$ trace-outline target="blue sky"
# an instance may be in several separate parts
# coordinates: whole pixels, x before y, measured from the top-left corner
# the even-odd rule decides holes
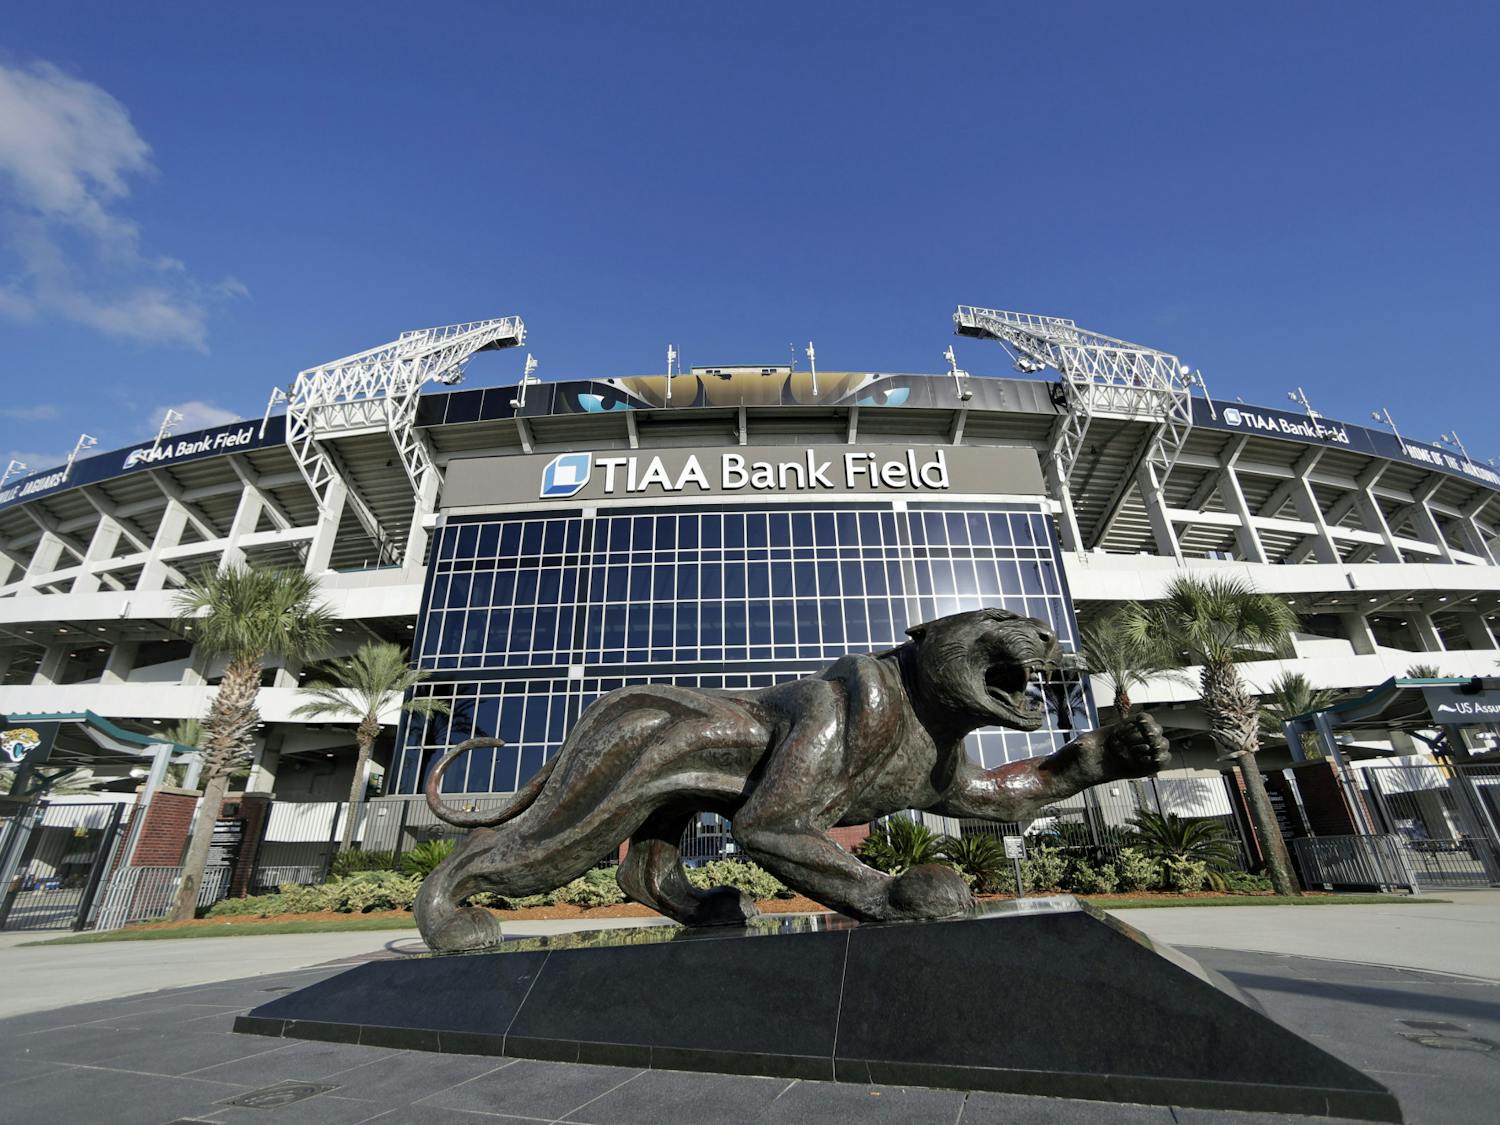
[[[820,369],[939,371],[958,302],[1069,316],[1087,327],[1175,352],[1203,371],[1216,396],[1277,405],[1299,384],[1322,413],[1356,422],[1387,405],[1406,436],[1427,441],[1455,426],[1476,457],[1500,456],[1491,332],[1498,307],[1496,9],[1478,4],[1077,5],[687,4],[172,5],[12,4],[0,36],[0,453],[39,463],[64,456],[81,430],[114,447],[150,435],[165,405],[186,406],[193,422],[260,414],[270,389],[302,368],[388,340],[406,329],[519,312],[546,379],[661,371],[668,340],[693,364],[784,361],[789,341],[816,340]],[[476,358],[470,383],[514,382],[524,356],[514,351]],[[957,340],[960,363],[977,374],[1009,372],[998,346]]]

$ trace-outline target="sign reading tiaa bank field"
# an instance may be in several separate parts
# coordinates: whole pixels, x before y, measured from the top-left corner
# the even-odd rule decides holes
[[[1025,447],[938,447],[895,445],[579,451],[550,455],[462,458],[449,462],[440,505],[447,510],[568,499],[591,501],[708,496],[902,495],[936,500],[945,496],[1041,496],[1045,490],[1036,451]]]

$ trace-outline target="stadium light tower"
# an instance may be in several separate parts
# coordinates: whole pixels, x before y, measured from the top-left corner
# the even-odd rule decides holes
[[[669,343],[667,347],[667,365],[665,399],[670,401],[672,397],[672,384],[674,375],[681,375],[680,355],[673,345]]]
[[[1212,418],[1217,422],[1217,412],[1201,370],[1194,370],[1183,375],[1184,382],[1190,387],[1198,387],[1202,392]]]
[[[153,455],[158,452],[161,444],[167,437],[171,436],[175,424],[184,420],[184,415],[176,410],[168,408],[165,413],[152,447]]]
[[[1391,415],[1387,408],[1382,407],[1378,410],[1371,413],[1372,420],[1382,423],[1389,427],[1398,442],[1404,446],[1404,442]]]
[[[1472,464],[1473,460],[1468,453],[1456,430],[1441,434],[1437,442],[1458,449],[1465,461]]]
[[[29,466],[21,461],[11,458],[3,474],[0,474],[0,488],[13,476],[19,476],[29,471]]]
[[[1315,421],[1324,417],[1313,408],[1303,388],[1299,386],[1287,394],[1288,399],[1300,405],[1309,416]]]
[[[539,383],[540,379],[534,379],[533,374],[539,365],[533,354],[527,353],[520,384],[518,397],[510,400],[511,407],[518,409],[525,407],[526,389],[530,384]]]
[[[810,340],[805,351],[808,358],[810,367],[812,392],[814,397],[818,397],[818,393],[815,346]]]
[[[949,366],[949,372],[954,381],[957,395],[960,401],[968,401],[972,396],[972,392],[967,385],[967,381],[970,377],[968,372],[960,368],[956,361],[954,350],[951,343],[943,354]]]
[[[76,460],[81,452],[98,445],[98,438],[85,433],[80,435],[67,459],[62,479],[67,479]]]

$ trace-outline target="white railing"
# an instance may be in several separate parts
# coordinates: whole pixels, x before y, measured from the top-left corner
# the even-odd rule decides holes
[[[182,866],[169,867],[126,867],[117,871],[110,879],[97,914],[94,928],[101,931],[119,929],[130,923],[160,919],[166,915],[175,898],[182,873]],[[228,866],[206,867],[198,898],[198,906],[207,907],[223,898],[228,889],[230,870]]]

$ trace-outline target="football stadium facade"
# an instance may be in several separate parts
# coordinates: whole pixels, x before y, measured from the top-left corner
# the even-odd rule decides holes
[[[913,623],[993,604],[1053,622],[1066,652],[1078,653],[1079,628],[1122,601],[1159,598],[1175,575],[1231,574],[1287,601],[1301,621],[1292,653],[1244,666],[1255,691],[1290,669],[1320,688],[1364,692],[1426,664],[1446,678],[1486,677],[1500,661],[1499,475],[1460,452],[1316,415],[1214,399],[1173,356],[1087,333],[1066,321],[960,308],[959,333],[1001,342],[1029,377],[797,371],[785,366],[699,368],[677,373],[446,391],[472,352],[521,344],[525,331],[514,318],[421,333],[308,373],[262,417],[72,461],[66,468],[8,479],[0,489],[0,715],[31,731],[62,715],[145,735],[204,714],[221,669],[176,621],[174,589],[204,566],[295,566],[314,576],[337,621],[338,654],[374,638],[403,644],[432,676],[416,690],[449,702],[450,716],[407,720],[392,709],[377,755],[379,801],[407,805],[437,753],[474,734],[504,739],[448,773],[444,788],[479,802],[516,789],[555,750],[583,707],[613,687],[659,679],[707,687],[751,687],[813,672],[845,652],[892,647]],[[333,801],[348,793],[355,758],[348,727],[295,720],[302,666],[266,671],[255,761],[245,789],[289,802]],[[986,766],[1040,753],[1109,716],[1110,687],[1074,660],[1049,691],[1049,723],[1040,733],[981,732],[971,750]],[[1161,720],[1178,751],[1168,778],[1218,778],[1219,766],[1191,680],[1162,678],[1133,694]],[[1366,756],[1414,760],[1428,749],[1411,724],[1358,732]],[[97,754],[87,764],[97,789],[134,791],[143,758]],[[1462,734],[1466,757],[1492,749],[1492,729],[1479,722]],[[1262,765],[1277,770],[1304,755],[1272,738]]]

